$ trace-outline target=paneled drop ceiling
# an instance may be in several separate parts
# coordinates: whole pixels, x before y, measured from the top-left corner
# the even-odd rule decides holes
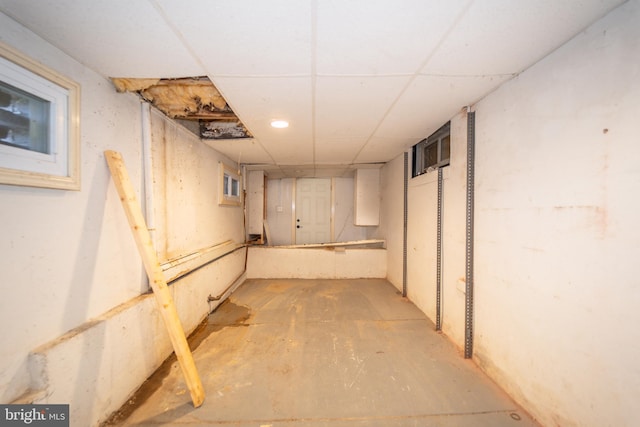
[[[327,0],[0,0],[0,10],[87,66],[110,78],[175,78],[208,76],[254,138],[206,142],[235,160],[272,169],[272,175],[291,176],[341,175],[357,164],[387,162],[441,126],[464,106],[471,105],[569,40],[623,1],[617,0]],[[291,122],[287,130],[269,127],[273,118]]]

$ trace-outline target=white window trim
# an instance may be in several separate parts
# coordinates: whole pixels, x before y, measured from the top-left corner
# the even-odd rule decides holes
[[[234,169],[220,161],[219,163],[219,186],[218,203],[219,205],[240,206],[242,202],[242,194],[241,175]],[[233,183],[235,180],[238,194],[233,195]],[[228,176],[228,180],[224,178]]]
[[[80,162],[79,121],[80,87],[77,83],[51,70],[4,44],[0,43],[0,80],[50,102],[50,140],[51,154],[45,154],[8,146],[0,146],[0,184],[75,190],[80,190]]]

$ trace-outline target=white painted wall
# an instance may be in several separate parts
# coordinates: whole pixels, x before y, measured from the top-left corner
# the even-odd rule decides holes
[[[442,243],[442,306],[441,317],[443,330],[457,345],[464,345],[464,329],[459,327],[464,324],[464,298],[465,262],[466,158],[466,113],[460,113],[451,119],[451,158],[449,167],[443,168]],[[436,320],[437,266],[437,170],[409,179],[408,186],[407,282],[407,296],[432,319]],[[401,234],[402,220],[402,200],[395,216]],[[397,187],[402,185],[402,169],[394,175]],[[400,255],[396,262],[400,264],[397,268],[401,268],[402,259]],[[400,239],[397,243],[402,251]],[[397,168],[403,167],[402,162]]]
[[[348,248],[344,250],[331,248],[288,248],[257,246],[251,246],[249,252],[247,271],[247,278],[285,278],[308,279],[339,279],[362,278],[386,278],[387,257],[385,249],[374,249]]]
[[[355,171],[354,182],[354,224],[361,226],[378,226],[380,219],[380,169],[359,169]]]
[[[285,178],[281,179],[267,179],[267,221],[273,241],[270,245],[289,245],[294,244],[292,236],[293,210],[292,199],[294,195],[295,178]],[[354,226],[354,177],[334,177],[333,182],[335,207],[334,212],[334,241],[341,242],[367,239],[367,227]]]
[[[0,350],[0,401],[9,402],[26,391],[31,386],[26,357],[29,351],[121,303],[140,294],[143,274],[140,262],[132,262],[138,255],[121,208],[119,198],[110,182],[110,177],[103,155],[103,150],[114,149],[121,152],[131,168],[130,173],[135,187],[139,192],[141,179],[140,105],[136,97],[116,94],[109,80],[87,69],[4,15],[0,14],[0,40],[81,84],[81,191],[65,191],[0,185],[0,235],[0,272],[1,276],[0,322],[4,325]]]
[[[265,193],[264,184],[265,184],[263,171],[248,171],[246,179],[247,184],[246,199],[245,203],[247,212],[247,235],[253,234],[262,236],[264,232],[264,220],[265,216],[264,209],[264,201]]]
[[[195,135],[154,109],[151,115],[154,193],[154,209],[156,220],[156,232],[157,250],[161,260],[171,259],[228,240],[243,242],[244,238],[242,216],[244,211],[238,206],[218,206],[218,194],[222,187],[219,178],[218,162],[222,161],[235,168],[237,164],[200,141]]]
[[[403,234],[404,222],[403,218],[404,190],[403,176],[404,172],[404,166],[403,153],[382,167],[380,174],[380,192],[381,196],[380,207],[380,227],[372,227],[368,238],[379,239],[385,239],[388,259],[387,266],[387,278],[397,289],[402,290],[403,286]]]
[[[366,235],[368,227],[354,225],[354,191],[355,183],[353,177],[334,177],[335,199],[334,222],[334,241],[339,242],[354,241],[366,239]]]
[[[640,229],[638,222],[640,179],[640,124],[638,103],[640,92],[640,3],[634,0],[620,7],[532,68],[477,105],[477,239],[476,278],[477,285],[476,356],[485,369],[533,412],[546,425],[609,426],[638,425],[637,398],[640,393],[640,342],[635,338],[640,320],[640,287],[633,269],[640,255]]]
[[[0,40],[81,84],[81,191],[65,191],[0,185],[0,254],[0,291],[0,321],[3,325],[0,352],[0,402],[6,403],[21,399],[43,403],[70,403],[72,425],[96,425],[118,407],[170,353],[171,347],[150,295],[140,296],[147,288],[145,275],[119,199],[104,160],[103,151],[109,149],[121,152],[137,194],[142,199],[141,107],[138,98],[131,94],[117,94],[108,79],[80,64],[4,15],[0,14]],[[242,208],[217,206],[218,177],[217,160],[234,163],[200,142],[196,137],[157,113],[152,113],[154,189],[157,245],[161,260],[199,250],[226,240],[243,241]],[[238,278],[244,269],[245,251],[239,250],[171,284],[171,288],[185,331],[192,331],[213,307],[206,300],[209,294],[217,295]]]
[[[640,249],[640,228],[637,224],[640,185],[638,100],[640,87],[640,4],[636,0],[620,7],[476,105],[475,318],[475,361],[544,425],[580,426],[637,425],[636,397],[640,394],[640,350],[636,330],[640,320],[640,288],[632,271]],[[464,267],[466,120],[463,113],[452,119],[452,165],[445,169],[443,280],[444,331],[458,346],[463,347],[464,317]],[[409,188],[409,297],[435,321],[436,173],[412,179]],[[381,230],[388,234],[389,272],[401,269],[401,243],[391,246],[393,232],[401,233],[402,209],[383,205]],[[401,187],[398,158],[383,168],[383,198],[390,187]]]

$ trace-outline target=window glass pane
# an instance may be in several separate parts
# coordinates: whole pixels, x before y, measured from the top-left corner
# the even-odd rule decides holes
[[[0,143],[6,145],[42,153],[50,154],[49,139],[49,120],[50,102],[23,91],[4,82],[0,82]]]
[[[412,147],[413,159],[413,170],[412,177],[415,177],[435,168],[446,166],[449,164],[450,154],[450,122],[448,122],[427,138],[420,141]]]
[[[225,172],[223,179],[223,194],[225,195],[229,195],[230,193],[230,176],[226,173]]]
[[[429,145],[425,147],[424,154],[424,167],[425,169],[438,163],[437,152],[437,147],[438,149],[437,143],[434,143]]]
[[[239,181],[236,179],[232,179],[231,182],[231,187],[232,185],[231,192],[231,196],[236,197],[240,196],[239,195]]]
[[[450,156],[450,135],[446,135],[441,141],[441,161],[449,160]]]

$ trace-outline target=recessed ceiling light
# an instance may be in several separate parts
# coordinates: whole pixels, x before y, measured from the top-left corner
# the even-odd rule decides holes
[[[272,121],[271,122],[271,126],[275,128],[286,128],[290,125],[289,124],[287,121],[281,120],[274,120]]]

